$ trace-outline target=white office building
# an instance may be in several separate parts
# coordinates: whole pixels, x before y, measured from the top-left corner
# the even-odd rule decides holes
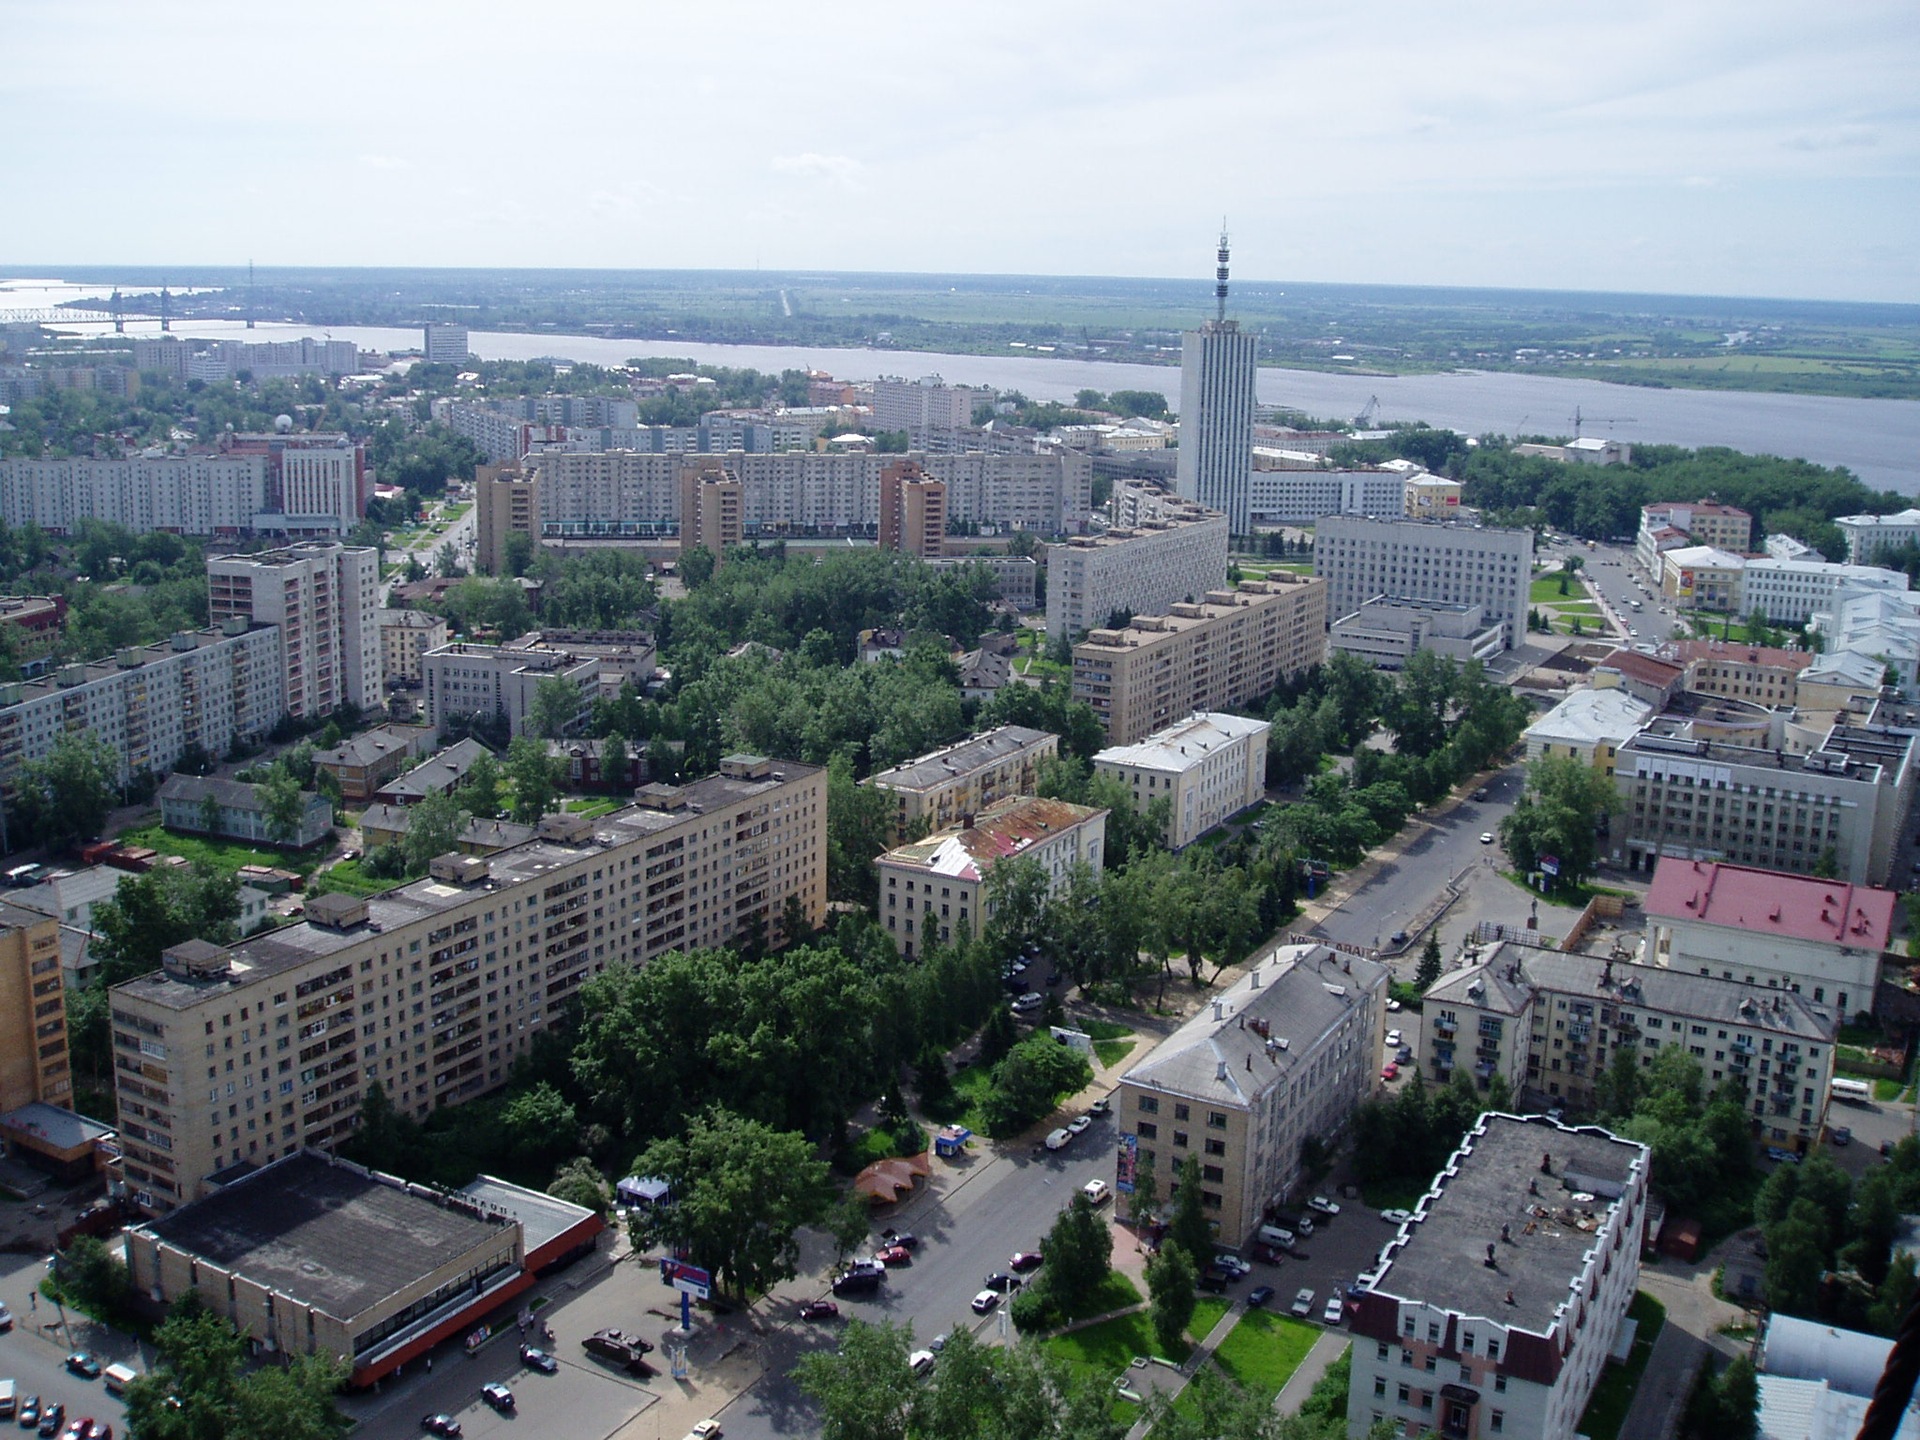
[[[465,326],[450,324],[428,324],[423,331],[423,356],[426,363],[445,363],[464,364],[470,359],[468,330]]]
[[[1329,629],[1329,650],[1348,653],[1382,670],[1400,670],[1415,652],[1428,651],[1457,662],[1490,659],[1506,646],[1506,623],[1500,618],[1489,622],[1483,605],[1382,596],[1368,600],[1356,611],[1338,618]]]
[[[1134,809],[1144,811],[1162,797],[1170,802],[1165,840],[1170,849],[1180,850],[1228,818],[1260,802],[1264,796],[1270,723],[1221,712],[1201,712],[1132,744],[1101,749],[1093,758],[1095,772],[1113,777],[1128,789]]]
[[[1225,317],[1228,270],[1228,244],[1223,232],[1217,255],[1216,318],[1183,335],[1177,491],[1183,497],[1226,515],[1232,535],[1251,534],[1250,480],[1257,366],[1257,338]]]
[[[425,652],[421,662],[428,724],[444,733],[456,719],[502,720],[513,737],[525,733],[541,682],[555,677],[573,686],[578,694],[578,706],[566,729],[574,734],[585,721],[598,692],[601,661],[597,655],[581,655],[565,648],[522,644],[502,646],[455,642]]]
[[[1444,522],[1340,515],[1324,517],[1317,527],[1314,559],[1316,574],[1330,582],[1329,615],[1343,617],[1356,613],[1367,601],[1383,596],[1481,606],[1487,620],[1503,622],[1507,649],[1520,644],[1525,634],[1534,540],[1532,531]]]
[[[1311,526],[1324,516],[1337,514],[1397,516],[1406,513],[1407,477],[1389,469],[1332,470],[1316,468],[1265,467],[1260,464],[1261,451],[1255,450],[1255,465],[1249,477],[1249,504],[1254,524]]]
[[[1910,508],[1893,514],[1883,515],[1864,514],[1840,517],[1833,522],[1847,542],[1846,562],[1855,565],[1870,564],[1888,552],[1920,544],[1920,508]]]
[[[1842,586],[1854,593],[1864,590],[1907,591],[1911,586],[1905,572],[1863,565],[1826,563],[1817,560],[1764,558],[1747,560],[1742,570],[1740,609],[1746,615],[1758,609],[1771,624],[1805,625],[1814,612],[1827,609]]]
[[[1226,583],[1229,537],[1226,517],[1196,505],[1169,507],[1133,528],[1113,527],[1101,534],[1075,537],[1047,552],[1047,627],[1049,639],[1076,638],[1093,628],[1106,625],[1117,610],[1132,615],[1165,614],[1176,603],[1195,601]]]

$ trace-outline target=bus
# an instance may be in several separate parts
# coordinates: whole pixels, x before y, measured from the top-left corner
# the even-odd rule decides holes
[[[1863,1080],[1835,1077],[1831,1083],[1831,1095],[1834,1100],[1856,1104],[1867,1104],[1873,1099],[1873,1092],[1871,1082]]]

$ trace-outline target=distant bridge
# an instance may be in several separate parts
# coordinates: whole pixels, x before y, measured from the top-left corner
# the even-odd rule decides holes
[[[37,309],[0,310],[0,324],[47,324],[109,322],[119,319],[158,319],[157,315],[123,310],[117,317],[113,312],[60,307]]]

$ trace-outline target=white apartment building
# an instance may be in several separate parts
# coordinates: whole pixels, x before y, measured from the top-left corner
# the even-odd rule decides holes
[[[1197,505],[1162,508],[1160,515],[1131,528],[1112,528],[1097,535],[1075,536],[1047,552],[1047,629],[1050,640],[1075,639],[1094,627],[1106,626],[1116,610],[1132,615],[1159,615],[1176,603],[1195,601],[1226,583],[1229,536],[1226,517]]]
[[[381,701],[381,644],[379,628],[379,551],[370,547],[352,547],[329,541],[309,541],[258,554],[208,557],[209,617],[217,623],[230,617],[279,626],[283,633],[285,713],[300,717],[327,715],[344,703],[366,710]]]
[[[1571,1440],[1635,1293],[1648,1209],[1649,1149],[1595,1127],[1566,1128],[1543,1116],[1521,1117],[1490,1112],[1482,1116],[1386,1249],[1382,1265],[1361,1279],[1363,1294],[1347,1306],[1353,1336],[1348,1435],[1359,1440],[1381,1419],[1410,1436],[1436,1432],[1462,1440]]]
[[[214,757],[224,756],[238,738],[253,741],[265,735],[286,713],[281,631],[276,625],[254,625],[235,617],[210,630],[176,633],[168,642],[124,649],[109,661],[65,666],[48,679],[0,686],[0,786],[12,787],[21,764],[44,757],[61,735],[74,730],[92,730],[119,759],[118,784],[142,772],[161,774],[171,769],[189,745],[197,744]]]
[[[1810,618],[1810,628],[1823,637],[1824,651],[1815,668],[1827,670],[1844,657],[1877,661],[1879,674],[1892,668],[1901,687],[1912,690],[1920,673],[1920,593],[1843,585]]]
[[[426,363],[442,363],[465,364],[470,359],[468,327],[452,324],[430,324],[423,327],[423,358]]]
[[[1835,518],[1834,523],[1846,539],[1847,549],[1845,558],[1848,564],[1869,565],[1885,553],[1920,543],[1920,509],[1910,508],[1893,514],[1883,515],[1862,514]]]
[[[879,523],[880,471],[902,457],[885,454],[747,453],[735,451],[716,458],[742,482],[742,519],[745,535],[877,535]],[[539,453],[540,533],[552,538],[605,535],[663,536],[678,533],[682,456],[618,450],[598,453]],[[1091,457],[1063,450],[1050,454],[913,454],[929,478],[945,482],[949,520],[1029,530],[1042,535],[1082,533],[1091,509]]]
[[[256,518],[255,529],[343,533],[354,527],[364,510],[359,487],[363,460],[360,448],[346,443],[330,446],[312,445],[288,446],[278,452],[277,494],[279,519]]]
[[[1218,712],[1199,713],[1130,745],[1107,747],[1093,757],[1095,772],[1111,776],[1126,787],[1136,810],[1144,810],[1161,797],[1171,802],[1165,841],[1172,850],[1180,850],[1228,818],[1260,802],[1265,796],[1269,722]]]
[[[1397,517],[1406,513],[1407,479],[1396,471],[1376,468],[1342,470],[1320,469],[1318,457],[1302,456],[1315,462],[1311,469],[1262,463],[1263,451],[1255,448],[1253,468],[1249,477],[1249,507],[1254,524],[1312,526],[1323,516],[1341,514]]]
[[[1400,670],[1415,652],[1428,651],[1458,662],[1489,659],[1506,647],[1506,623],[1500,618],[1489,623],[1483,605],[1379,596],[1365,602],[1358,610],[1334,621],[1329,630],[1329,650],[1348,653],[1382,670]]]
[[[192,378],[212,382],[232,380],[246,371],[255,381],[312,374],[339,376],[356,374],[359,367],[358,351],[354,342],[307,338],[284,341],[213,340],[190,344],[170,335],[132,341],[134,370],[170,374],[182,380]]]
[[[33,524],[53,535],[71,534],[82,520],[93,519],[121,525],[137,532],[166,531],[207,536],[252,534],[258,517],[269,510],[268,463],[264,455],[191,455],[143,455],[120,459],[77,458],[54,460],[0,459],[0,518],[15,528]]]
[[[971,427],[976,404],[993,401],[993,390],[966,386],[949,386],[938,374],[911,381],[896,377],[879,377],[872,384],[872,427],[877,431],[912,431],[920,429],[957,429]]]
[[[1316,526],[1315,573],[1329,581],[1329,615],[1344,618],[1378,596],[1478,605],[1484,608],[1487,620],[1506,624],[1505,646],[1512,649],[1524,640],[1533,555],[1533,531],[1441,522],[1340,515],[1326,517]]]
[[[525,733],[539,685],[555,677],[575,687],[580,701],[568,733],[574,733],[585,721],[599,690],[600,658],[544,645],[503,646],[453,642],[425,652],[421,661],[427,723],[444,734],[455,719],[478,717],[503,720],[514,737]]]
[[[891,794],[896,808],[889,821],[889,836],[896,838],[919,824],[939,830],[983,811],[1002,800],[1035,793],[1040,762],[1058,755],[1058,736],[1021,726],[1001,726],[878,772],[861,782]]]
[[[948,943],[963,924],[976,936],[983,932],[993,912],[987,900],[987,879],[996,863],[1013,858],[1032,859],[1043,868],[1053,891],[1065,884],[1076,866],[1084,865],[1096,877],[1103,868],[1106,811],[1046,798],[1012,797],[918,840],[892,849],[876,858],[881,897],[879,914],[891,940],[905,957],[922,956],[930,945]]]
[[[1842,1020],[1873,1009],[1882,966],[1893,945],[1892,931],[1900,897],[1890,890],[1730,864],[1668,857],[1660,860],[1643,906],[1648,928],[1647,963],[1737,983],[1806,995],[1814,1003],[1831,1005]]]
[[[1742,570],[1739,609],[1744,615],[1759,610],[1770,623],[1803,626],[1815,612],[1829,608],[1836,594],[1844,587],[1853,594],[1864,590],[1909,591],[1910,581],[1904,572],[1869,566],[1806,560],[1764,558],[1747,560]]]
[[[1285,1204],[1309,1177],[1303,1172],[1303,1148],[1310,1138],[1333,1150],[1359,1105],[1372,1094],[1383,1051],[1389,967],[1318,945],[1283,945],[1200,1010],[1123,1076],[1115,1099],[1120,1148],[1117,1188],[1128,1194],[1139,1166],[1151,1164],[1163,1195],[1168,1194],[1189,1156],[1199,1160],[1203,1210],[1223,1243],[1237,1246],[1250,1239],[1269,1209]]]
[[[401,1112],[423,1120],[437,1105],[469,1099],[499,1086],[542,1033],[558,1023],[581,983],[612,965],[644,965],[667,952],[736,943],[749,927],[771,946],[783,944],[783,907],[795,897],[810,927],[825,919],[826,775],[819,767],[735,755],[715,775],[680,787],[648,786],[637,803],[597,819],[550,814],[534,839],[484,858],[451,854],[434,860],[431,876],[369,898],[329,895],[308,900],[304,921],[225,948],[194,939],[167,952],[163,968],[114,988],[109,1001],[126,1179],[162,1213],[203,1196],[217,1174],[240,1164],[260,1165],[306,1146],[331,1148],[353,1132],[367,1087],[377,1080]]]
[[[1636,559],[1643,570],[1658,574],[1658,552],[1672,546],[1676,534],[1682,538],[1680,543],[1711,547],[1744,555],[1751,549],[1753,524],[1750,512],[1715,502],[1664,502],[1643,506],[1636,538]]]
[[[483,452],[489,465],[511,464],[521,459],[531,447],[531,434],[534,428],[521,418],[490,405],[451,401],[443,407],[446,425],[455,433],[473,442]]]

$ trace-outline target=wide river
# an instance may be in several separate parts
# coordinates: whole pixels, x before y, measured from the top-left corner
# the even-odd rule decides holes
[[[1620,386],[1598,381],[1484,372],[1385,377],[1262,368],[1258,380],[1259,399],[1320,417],[1351,418],[1378,396],[1377,420],[1418,420],[1472,434],[1571,433],[1577,407],[1585,418],[1583,434],[1692,447],[1717,445],[1844,466],[1873,486],[1920,497],[1920,402]],[[685,357],[701,363],[762,369],[814,368],[850,381],[938,374],[951,382],[1019,390],[1034,399],[1069,400],[1081,388],[1157,390],[1178,405],[1179,369],[1037,356],[1004,356],[634,340],[560,334],[475,331],[470,348],[481,359],[556,357],[614,365],[631,357]],[[265,323],[249,334],[240,322],[175,322],[174,334],[206,338],[285,338],[317,333],[315,327]],[[384,352],[419,347],[420,330],[379,327],[338,327],[324,333]],[[101,334],[108,326],[70,326],[75,333]]]

